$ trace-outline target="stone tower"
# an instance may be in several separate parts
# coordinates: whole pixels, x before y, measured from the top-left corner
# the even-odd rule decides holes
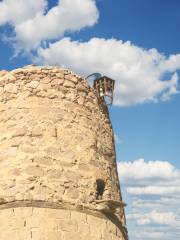
[[[125,224],[124,206],[121,196],[117,172],[112,127],[107,113],[101,111],[94,89],[87,85],[86,80],[70,71],[56,67],[44,67],[28,66],[21,69],[17,69],[9,72],[5,71],[0,71],[0,240],[123,240],[127,239]]]

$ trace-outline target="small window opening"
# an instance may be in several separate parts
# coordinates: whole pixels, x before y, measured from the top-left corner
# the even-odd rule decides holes
[[[97,179],[96,182],[97,187],[96,192],[96,199],[98,200],[102,200],[103,195],[105,190],[105,182],[101,179]]]

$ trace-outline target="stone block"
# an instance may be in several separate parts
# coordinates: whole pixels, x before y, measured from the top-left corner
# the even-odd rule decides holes
[[[78,83],[78,78],[77,77],[72,75],[71,73],[70,75],[66,75],[65,78],[66,79],[69,81],[73,82],[74,83]]]
[[[66,194],[65,194],[67,198],[72,199],[78,199],[79,195],[79,193],[78,189],[74,187],[70,187],[70,188],[66,190]]]
[[[70,219],[70,212],[69,210],[59,209],[50,209],[47,213],[47,217],[49,218],[64,219]]]
[[[32,137],[37,137],[42,136],[43,132],[44,131],[40,128],[42,127],[37,126],[32,129],[32,134],[31,132]]]
[[[83,105],[85,101],[85,98],[81,97],[78,99],[78,104]]]
[[[24,136],[25,135],[27,131],[25,127],[20,127],[16,128],[12,136],[15,137]]]
[[[40,165],[52,166],[53,161],[52,160],[52,159],[45,157],[41,156],[43,157],[40,156],[36,156],[38,157],[33,157],[33,158],[34,163],[36,163]]]
[[[24,226],[24,218],[23,220],[20,214],[17,219],[17,215],[16,217],[9,218],[9,220],[7,224],[7,226],[8,224],[10,228],[15,230],[16,229],[22,229]]]
[[[1,149],[0,154],[0,161],[9,159],[10,158],[15,158],[17,154],[17,147],[8,147],[4,149]]]
[[[47,232],[46,235],[46,240],[61,240],[62,238],[61,232],[49,231],[51,232]]]
[[[46,84],[50,83],[52,80],[53,79],[49,76],[44,78],[40,81]]]
[[[60,71],[56,72],[56,77],[59,79],[64,79],[64,71],[58,72]]]
[[[78,220],[78,224],[80,222],[81,223],[82,222],[86,223],[87,221],[87,214],[83,213],[84,212],[75,211],[71,211],[71,220]]]
[[[33,208],[32,207],[28,207],[22,208],[18,207],[20,208],[14,208],[14,212],[13,210],[14,214],[14,216],[19,217],[20,216],[25,219],[32,216],[33,212]]]
[[[51,99],[53,99],[58,97],[58,92],[56,90],[52,89],[48,89],[47,92],[46,96]]]
[[[78,228],[77,223],[77,221],[68,220],[66,219],[62,219],[64,220],[59,220],[59,224],[61,227],[62,231],[71,232],[77,232]]]
[[[10,240],[12,240],[12,236],[14,237],[15,234],[15,239],[18,240],[32,240],[31,235],[32,237],[31,232],[31,231],[27,229],[21,229],[23,228],[19,229],[15,232],[14,231],[13,235],[11,235],[11,239],[7,239]]]
[[[6,92],[16,94],[18,91],[18,89],[16,85],[12,83],[8,83],[10,84],[5,85],[4,90]]]
[[[24,225],[28,228],[39,228],[40,226],[40,221],[44,219],[40,219],[34,216],[30,216],[32,217],[26,217],[26,219],[24,223]]]
[[[85,237],[84,239],[80,233],[70,232],[63,232],[62,236],[63,234],[63,240],[71,240],[69,239],[76,240],[84,240],[82,239],[86,240],[88,239],[84,236]]]
[[[45,236],[45,231],[43,230],[38,229],[40,228],[34,228],[32,229],[31,230],[31,239],[34,240],[45,240],[46,239]],[[46,229],[45,227],[44,229]]]
[[[0,95],[2,95],[4,91],[4,88],[2,87],[0,87]]]
[[[35,176],[42,177],[44,174],[44,172],[42,168],[35,166],[30,166],[26,168],[25,171],[26,174]]]
[[[64,80],[65,79],[61,78],[57,79],[59,78],[52,80],[51,84],[52,86],[61,85],[63,84]]]
[[[67,88],[74,88],[75,86],[75,85],[72,81],[66,80],[65,79],[63,86]]]
[[[47,178],[60,179],[62,176],[62,170],[60,169],[51,169],[53,170],[49,170],[47,176],[49,177]]]
[[[78,232],[88,235],[90,234],[90,227],[87,223],[81,222],[80,222],[78,218]]]
[[[28,83],[27,86],[29,88],[30,88],[34,89],[38,87],[39,83],[38,81],[32,81]]]

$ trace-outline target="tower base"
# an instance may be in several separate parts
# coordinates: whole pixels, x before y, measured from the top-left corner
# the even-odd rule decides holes
[[[118,226],[117,226],[110,220],[104,216],[95,216],[86,213],[73,210],[59,209],[46,208],[30,207],[14,207],[16,208],[0,209],[0,239],[3,240],[69,240],[123,240],[124,238]]]

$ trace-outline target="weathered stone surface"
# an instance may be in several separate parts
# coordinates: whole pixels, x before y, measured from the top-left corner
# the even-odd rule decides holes
[[[38,81],[32,81],[26,85],[28,86],[26,87],[33,88],[34,89],[38,87],[39,83]]]
[[[52,80],[51,85],[54,86],[62,85],[64,81],[65,80],[61,78],[57,79],[59,78]]]
[[[68,75],[66,75],[65,78],[66,79],[69,81],[73,82],[74,83],[78,83],[78,78],[70,74]]]
[[[9,93],[13,93],[16,94],[18,90],[16,89],[18,89],[16,85],[12,83],[7,84],[4,88],[4,91]]]
[[[44,173],[43,171],[40,167],[30,166],[26,168],[25,171],[28,175],[36,176],[41,177],[45,174]]]
[[[8,74],[8,71],[4,70],[1,70],[0,73],[0,77],[2,77],[7,74]]]
[[[69,188],[67,191],[66,196],[69,198],[74,199],[78,199],[79,195],[79,193],[75,187],[71,187],[73,188]]]
[[[7,209],[1,210],[0,220],[1,240],[13,240],[11,239],[20,240],[72,240],[102,240],[100,239],[109,240],[123,240],[123,237],[119,229],[115,227],[113,231],[113,224],[108,224],[106,219],[101,218],[92,216],[85,213],[71,211],[58,209],[33,208],[29,207],[17,208]],[[96,231],[90,228],[92,223],[96,226]],[[5,217],[9,217],[9,221],[4,221]],[[82,219],[86,219],[86,222],[82,221]],[[76,218],[72,217],[70,216],[76,216]]]
[[[46,84],[50,83],[52,80],[50,76],[44,78],[43,77],[41,81]]]
[[[75,85],[72,81],[66,80],[65,79],[63,86],[69,88],[74,88],[75,86]]]
[[[125,240],[120,231],[108,218],[92,216],[86,213],[87,208],[94,213],[98,213],[96,199],[122,201],[116,167],[112,128],[108,116],[100,110],[94,90],[88,86],[86,81],[70,71],[57,67],[44,67],[28,66],[7,73],[0,72],[0,200],[0,204],[15,204],[19,201],[23,206],[6,210],[0,209],[0,240],[13,240],[51,240],[58,239],[89,240],[116,239]],[[97,184],[98,179],[104,183],[105,188],[100,194]],[[125,221],[123,214],[116,214],[120,224]],[[76,211],[80,209],[85,213]],[[55,208],[65,208],[60,210]],[[72,207],[75,211],[70,211]]]
[[[43,134],[43,130],[40,128],[42,127],[36,126],[32,129],[32,137],[36,137],[44,135]]]
[[[3,87],[0,87],[0,95],[2,95],[4,90]]]
[[[78,103],[81,105],[83,105],[85,101],[86,100],[82,97],[81,96],[78,100]]]
[[[20,128],[16,128],[12,136],[15,137],[24,136],[26,134],[27,130],[25,127],[18,127]]]

